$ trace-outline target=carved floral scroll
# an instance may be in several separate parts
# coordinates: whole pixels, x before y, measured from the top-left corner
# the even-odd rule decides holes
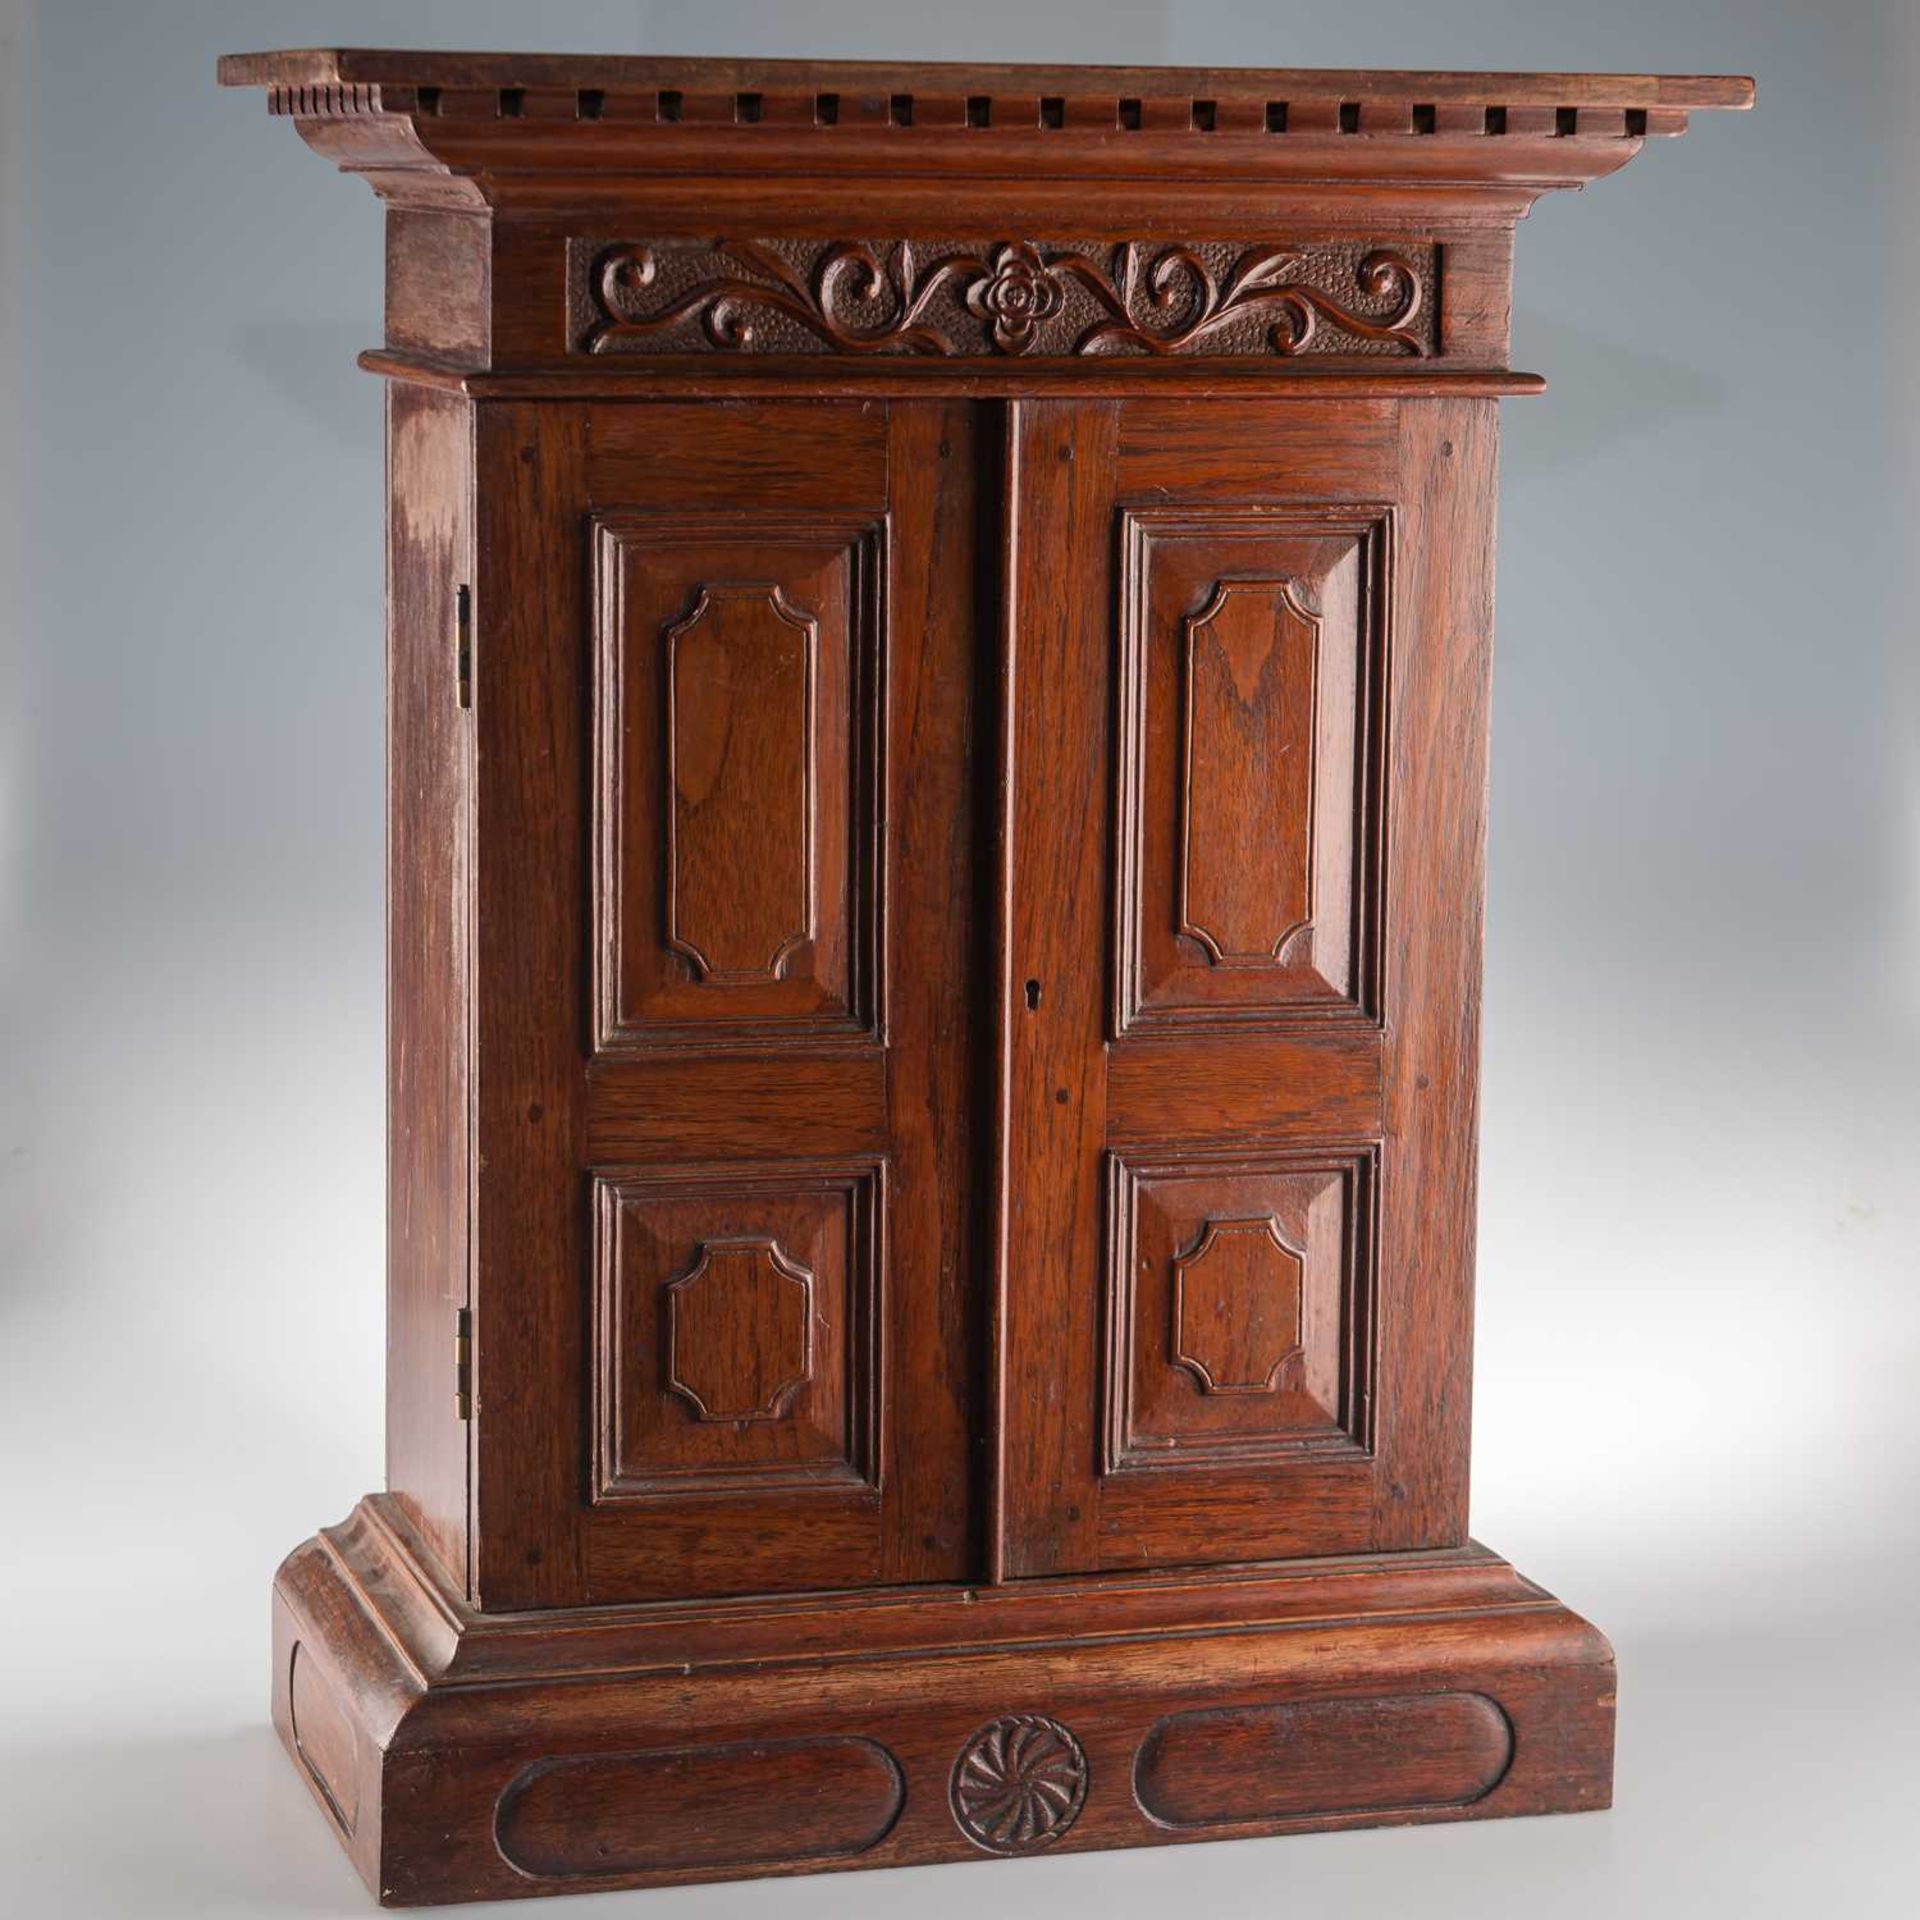
[[[573,242],[569,257],[569,342],[574,351],[592,354],[712,353],[1082,357],[1120,355],[1429,355],[1437,350],[1432,295],[1436,253],[1432,245],[1172,243],[913,242],[863,241]]]

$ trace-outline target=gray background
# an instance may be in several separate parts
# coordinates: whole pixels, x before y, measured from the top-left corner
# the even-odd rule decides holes
[[[1561,1915],[1909,1913],[1904,1843],[1919,1782],[1913,1583],[1920,1557],[1914,1376],[1920,1357],[1920,744],[1911,628],[1914,13],[1899,4],[1364,0],[1356,4],[737,4],[172,4],[5,0],[0,69],[0,322],[5,323],[0,692],[0,1538],[0,1838],[14,1913],[361,1914],[364,1898],[265,1729],[267,1582],[278,1555],[379,1481],[382,1209],[380,390],[352,365],[379,325],[378,209],[245,97],[212,90],[217,51],[316,41],[838,55],[1755,72],[1759,112],[1704,119],[1586,196],[1548,200],[1521,229],[1514,360],[1552,379],[1547,398],[1509,403],[1503,487],[1475,1494],[1475,1530],[1613,1632],[1622,1660],[1619,1807],[1604,1817],[1295,1840],[622,1897],[598,1910],[717,1915],[1076,1909]]]

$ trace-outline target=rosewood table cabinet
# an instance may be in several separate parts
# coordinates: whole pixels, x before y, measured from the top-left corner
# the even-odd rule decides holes
[[[386,204],[388,434],[390,1129],[388,1488],[290,1556],[275,1584],[274,1721],[317,1801],[381,1900],[411,1903],[1606,1805],[1615,1689],[1606,1641],[1466,1533],[1476,1097],[1497,400],[1541,384],[1507,366],[1512,233],[1538,195],[1612,172],[1695,109],[1749,104],[1743,79],[910,66],[305,50],[221,63]]]

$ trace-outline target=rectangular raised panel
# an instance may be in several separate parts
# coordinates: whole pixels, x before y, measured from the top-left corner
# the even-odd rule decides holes
[[[1379,996],[1382,759],[1390,512],[1382,508],[1248,506],[1217,510],[1139,509],[1122,514],[1114,1032],[1173,1026],[1285,1024],[1302,1018],[1376,1016]]]
[[[595,1040],[601,1051],[789,1036],[827,1037],[872,1033],[877,1019],[881,861],[876,821],[882,666],[883,523],[869,518],[729,512],[665,516],[628,510],[596,517]]]
[[[1109,1155],[1106,1470],[1190,1470],[1312,1453],[1350,1456],[1368,1451],[1373,1310],[1373,1153],[1358,1149],[1344,1154],[1219,1152],[1169,1155],[1147,1162]]]
[[[595,1181],[596,1283],[593,1337],[597,1504],[670,1498],[676,1493],[761,1492],[810,1484],[869,1487],[877,1483],[882,1245],[881,1171],[816,1167],[603,1174]]]

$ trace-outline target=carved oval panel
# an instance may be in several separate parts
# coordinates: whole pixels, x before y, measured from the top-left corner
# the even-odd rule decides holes
[[[1284,1241],[1277,1219],[1208,1220],[1197,1247],[1175,1261],[1173,1357],[1210,1395],[1272,1392],[1286,1364],[1303,1354],[1303,1256]]]
[[[993,1853],[1012,1854],[1033,1851],[1059,1838],[1076,1820],[1087,1796],[1088,1768],[1084,1752],[1070,1729],[1046,1715],[1005,1715],[978,1729],[964,1745],[954,1765],[950,1783],[950,1805],[957,1825],[976,1846]]]
[[[700,978],[721,983],[776,980],[787,955],[812,936],[814,832],[813,720],[816,622],[787,603],[777,584],[708,584],[688,618],[669,629],[667,638],[668,943],[691,962]]]
[[[741,1238],[704,1242],[692,1270],[666,1287],[668,1386],[690,1402],[700,1420],[751,1421],[777,1418],[811,1375],[812,1274],[767,1238]]]
[[[496,1812],[496,1844],[509,1863],[528,1875],[556,1878],[623,1876],[820,1859],[862,1853],[887,1836],[904,1803],[904,1780],[889,1750],[864,1738],[835,1737],[701,1746],[636,1753],[572,1756],[535,1763],[507,1785]]]
[[[1201,944],[1213,964],[1224,967],[1272,967],[1313,918],[1314,806],[1319,620],[1297,599],[1292,579],[1221,580],[1206,607],[1186,624],[1179,931]]]
[[[1194,1827],[1467,1804],[1493,1791],[1505,1774],[1513,1753],[1512,1727],[1497,1702],[1479,1693],[1446,1693],[1327,1700],[1181,1713],[1164,1718],[1151,1730],[1135,1757],[1135,1797],[1144,1813],[1164,1826]]]

